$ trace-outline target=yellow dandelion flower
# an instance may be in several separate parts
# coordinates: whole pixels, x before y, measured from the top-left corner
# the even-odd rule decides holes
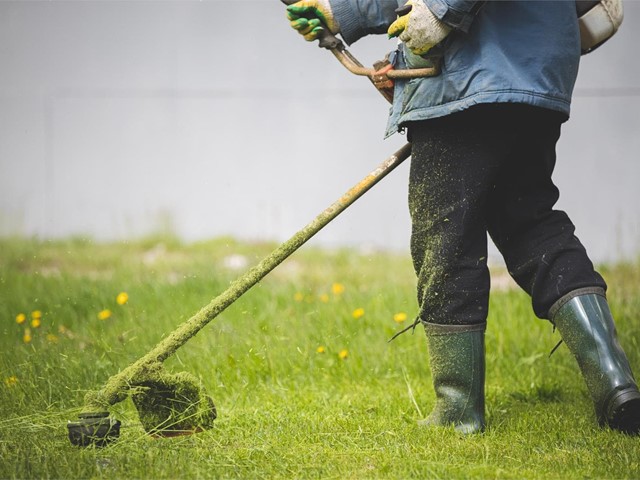
[[[331,288],[333,294],[335,295],[339,295],[345,292],[345,287],[343,284],[339,283],[333,283],[332,287]]]
[[[30,323],[32,328],[36,328],[40,327],[41,323],[41,322],[40,318],[34,318]]]
[[[120,305],[125,305],[128,301],[129,297],[127,293],[125,292],[121,292],[117,295],[116,300],[117,304]]]
[[[318,346],[316,350],[317,353],[325,353],[326,351],[325,347],[323,346]]]
[[[99,320],[106,320],[112,316],[112,314],[111,310],[107,309],[103,309],[105,310],[100,311],[97,316]]]
[[[304,294],[300,292],[296,292],[294,295],[294,300],[297,302],[302,302],[304,299]]]
[[[352,313],[352,315],[354,319],[358,319],[362,317],[362,315],[363,317],[365,312],[363,308],[356,308]]]
[[[23,337],[23,342],[26,344],[30,343],[32,340],[31,332],[29,328],[25,329]]]
[[[329,301],[329,295],[325,293],[319,296],[320,301],[323,303],[328,303]]]
[[[23,324],[26,320],[26,315],[23,313],[19,313],[16,317],[15,319],[16,323],[21,324]]]
[[[393,320],[396,322],[400,323],[406,321],[407,317],[407,314],[403,312],[399,312],[395,314],[394,313]]]
[[[7,387],[11,387],[15,386],[18,382],[18,380],[16,376],[12,375],[4,379],[4,382]]]
[[[42,317],[42,312],[39,310],[35,310],[31,312],[31,318],[34,319],[41,319]]]
[[[348,351],[349,350],[344,349],[340,351],[338,355],[341,360],[343,360],[347,359],[349,354]]]
[[[47,334],[46,338],[49,343],[58,343],[58,337],[54,334],[50,333],[48,334]]]

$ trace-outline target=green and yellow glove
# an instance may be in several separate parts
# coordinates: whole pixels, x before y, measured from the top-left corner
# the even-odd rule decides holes
[[[451,31],[451,27],[440,20],[432,13],[426,5],[423,0],[410,0],[404,5],[412,7],[409,12],[401,16],[394,22],[390,26],[388,30],[389,37],[399,37],[415,55],[424,55],[432,48],[444,40]]]
[[[339,27],[337,21],[335,20],[328,0],[301,0],[287,7],[287,18],[289,19],[291,27],[296,30],[308,41],[313,41],[317,39],[325,27],[333,34],[339,33]]]

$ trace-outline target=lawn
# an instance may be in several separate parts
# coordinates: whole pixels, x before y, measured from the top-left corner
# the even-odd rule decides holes
[[[164,364],[170,372],[188,371],[197,376],[215,401],[219,415],[212,430],[190,436],[159,440],[145,435],[130,399],[114,406],[111,413],[123,422],[120,440],[106,448],[78,449],[66,439],[66,421],[76,419],[87,391],[101,387],[109,377],[137,359],[276,246],[272,244],[248,244],[225,238],[187,245],[171,238],[151,238],[134,242],[96,243],[81,239],[50,241],[7,239],[0,241],[0,478],[448,478],[640,478],[640,439],[597,428],[590,400],[574,360],[563,345],[548,358],[559,337],[549,324],[533,317],[527,296],[515,289],[501,288],[492,293],[487,336],[487,432],[464,439],[451,429],[423,429],[415,423],[428,413],[434,402],[424,336],[420,327],[388,343],[390,336],[411,324],[416,311],[414,275],[408,255],[304,247],[212,322]],[[609,285],[610,301],[624,348],[636,373],[640,372],[640,262],[600,267]]]

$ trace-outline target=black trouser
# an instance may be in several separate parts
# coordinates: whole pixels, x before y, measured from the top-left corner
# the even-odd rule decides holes
[[[412,147],[409,193],[409,204],[412,221],[411,253],[418,279],[419,318],[424,322],[440,324],[474,324],[486,321],[490,283],[487,261],[487,231],[503,256],[510,274],[531,297],[537,317],[547,318],[550,307],[565,294],[582,287],[606,287],[604,280],[595,270],[583,246],[574,234],[574,226],[566,214],[553,208],[560,194],[551,179],[556,160],[555,149],[564,116],[549,110],[518,104],[479,105],[443,118],[411,123],[408,128]]]

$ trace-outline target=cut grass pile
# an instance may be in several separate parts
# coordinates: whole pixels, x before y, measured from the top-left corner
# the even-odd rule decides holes
[[[218,417],[212,430],[186,437],[155,439],[145,434],[130,399],[115,406],[111,412],[123,422],[120,442],[103,449],[77,449],[66,440],[66,420],[76,420],[86,392],[100,387],[112,375],[144,354],[164,336],[206,304],[246,269],[272,250],[273,244],[248,244],[225,239],[186,245],[166,237],[129,243],[96,244],[79,239],[51,242],[20,240],[0,240],[0,478],[174,478],[178,477],[303,478],[640,478],[640,440],[597,428],[592,407],[575,362],[563,346],[549,359],[548,354],[559,338],[549,324],[533,317],[527,296],[515,289],[492,292],[487,340],[487,433],[463,439],[451,429],[423,429],[415,422],[427,414],[434,402],[423,331],[419,328],[387,344],[393,334],[411,323],[416,312],[414,274],[407,255],[303,248],[217,318],[164,364],[169,372],[188,371],[198,378],[217,404]],[[610,286],[610,301],[623,345],[636,372],[640,372],[640,267],[638,263],[601,268]]]

